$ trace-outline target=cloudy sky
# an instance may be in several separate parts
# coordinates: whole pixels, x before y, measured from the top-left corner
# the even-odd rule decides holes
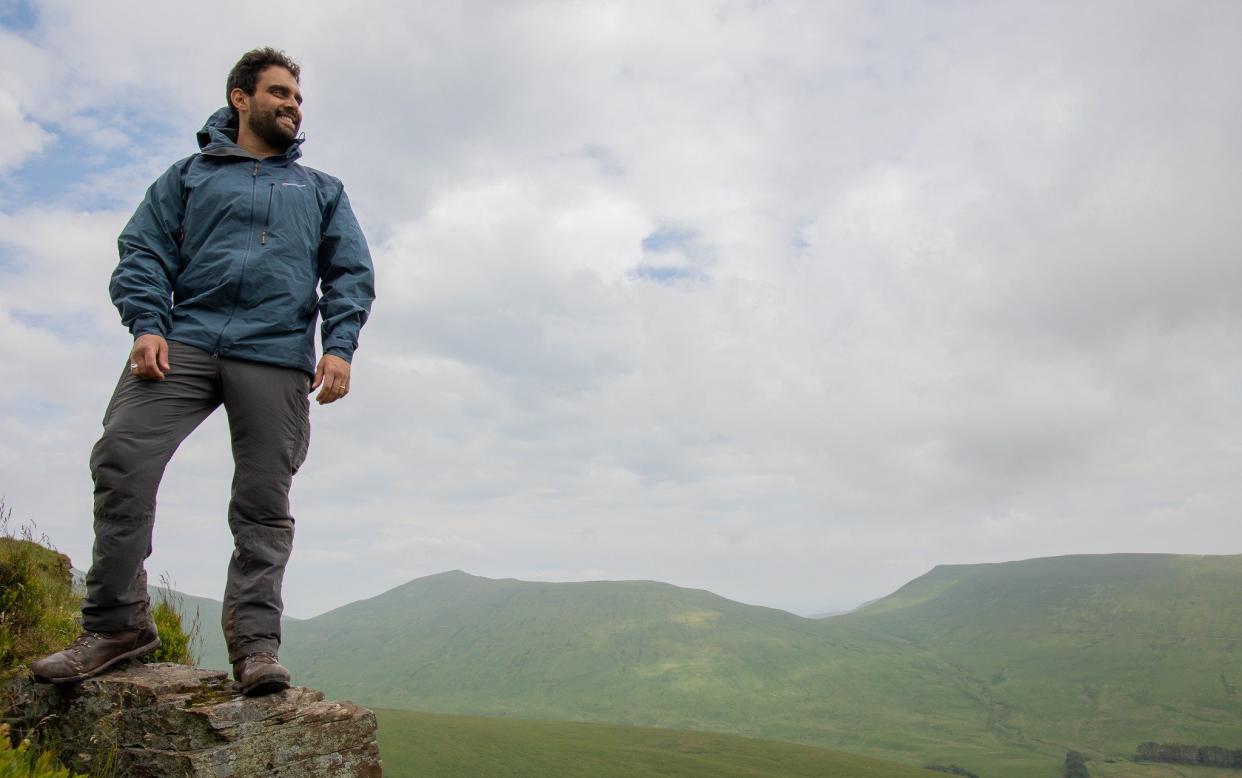
[[[847,607],[884,594],[935,565],[1102,552],[1242,553],[1242,181],[1242,3],[1221,2],[669,2],[259,3],[218,0],[209,11],[186,4],[0,0],[0,496],[84,568],[92,539],[87,458],[130,341],[106,295],[118,233],[154,176],[195,149],[194,132],[224,100],[224,75],[246,48],[278,45],[304,63],[306,163],[343,178],[375,254],[379,295],[354,364],[353,392],[345,402],[313,409],[313,448],[293,492],[298,537],[285,588],[289,614],[303,618],[444,569],[534,580],[655,579],[806,614]],[[161,488],[152,570],[193,594],[220,597],[230,544],[225,517],[231,471],[225,418],[218,412],[178,452]]]

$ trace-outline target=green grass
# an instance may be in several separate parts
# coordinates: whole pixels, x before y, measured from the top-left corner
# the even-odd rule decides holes
[[[70,585],[68,558],[31,540],[28,530],[15,537],[9,534],[7,516],[4,506],[0,501],[0,681],[23,672],[30,661],[52,651],[62,649],[78,632],[76,617],[81,603]]]
[[[54,753],[32,748],[28,741],[23,741],[14,746],[10,743],[10,733],[8,724],[0,724],[0,778],[84,778],[73,774],[58,763]]]
[[[932,778],[943,773],[833,750],[719,734],[572,722],[473,717],[378,709],[379,740],[386,776],[440,778],[562,778],[638,778],[642,776],[676,776],[712,778],[791,778],[832,776],[836,778]]]
[[[1242,604],[1236,594],[1242,582],[1242,556],[1109,555],[1031,560],[997,565],[939,567],[886,599],[834,621],[886,637],[903,639],[918,650],[944,658],[971,693],[991,711],[986,725],[1009,743],[1037,750],[1080,750],[1103,765],[1105,759],[1128,759],[1140,741],[1189,742],[1242,747]]]
[[[12,700],[7,681],[26,672],[30,661],[62,647],[78,633],[76,615],[81,602],[72,587],[69,558],[33,540],[33,529],[23,526],[14,531],[10,526],[11,511],[0,498],[0,716],[8,718]],[[38,733],[27,733],[16,743],[11,742],[13,734],[7,723],[0,723],[0,778],[71,778],[70,772],[59,764],[53,752],[37,742],[32,745],[29,738],[38,739]]]
[[[983,712],[941,658],[909,649],[902,641],[873,637],[848,627],[826,631],[822,623],[776,610],[744,605],[704,592],[650,582],[600,582],[552,584],[486,580],[455,572],[423,579],[380,596],[289,627],[283,652],[301,681],[376,706],[460,713],[606,722],[732,733],[868,752],[905,761],[949,761],[970,766],[960,755],[1004,751],[1006,745],[983,727]],[[347,661],[337,653],[346,641],[352,648]]]
[[[142,661],[148,663],[157,663],[166,662],[190,665],[197,665],[197,660],[195,648],[199,627],[197,620],[186,613],[184,603],[171,593],[154,599],[150,612],[151,617],[156,626],[161,643],[158,649],[142,657]]]
[[[1165,764],[1139,763],[1121,760],[1112,762],[1098,761],[1087,762],[1092,778],[1238,778],[1240,772],[1231,769]]]
[[[911,763],[957,764],[989,778],[1052,778],[1059,775],[1067,749],[1083,751],[1095,766],[1128,762],[1140,741],[1195,742],[1242,748],[1242,597],[1242,557],[1183,557],[1168,555],[1106,555],[939,568],[854,614],[815,620],[726,600],[706,592],[650,582],[537,583],[477,578],[457,571],[417,580],[384,594],[287,627],[284,656],[300,681],[370,705],[463,714],[604,722],[730,733],[834,748]]]

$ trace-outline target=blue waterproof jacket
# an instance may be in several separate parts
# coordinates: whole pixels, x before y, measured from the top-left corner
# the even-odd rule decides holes
[[[374,297],[374,274],[368,247],[339,179],[297,163],[302,139],[293,141],[282,156],[257,159],[236,144],[236,116],[226,107],[212,115],[197,137],[202,152],[175,163],[150,186],[144,199],[119,237],[120,261],[111,279],[110,293],[124,323],[135,337],[151,332],[218,355],[315,372],[314,328],[317,312],[322,318],[321,336],[324,352],[351,360]]]

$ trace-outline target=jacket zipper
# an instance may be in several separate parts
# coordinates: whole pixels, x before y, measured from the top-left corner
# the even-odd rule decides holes
[[[252,249],[253,231],[257,190],[257,178],[259,171],[259,160],[254,160],[252,170],[252,187],[249,225],[247,231],[247,245],[238,276],[237,286],[235,290],[232,307],[228,316],[218,335],[216,347],[213,351],[213,357],[219,357],[224,334],[236,311],[239,301],[247,262]]]
[[[270,215],[273,199],[275,183],[274,182],[269,185],[269,194],[265,216],[264,227],[260,237],[260,244],[265,246],[268,233],[268,228],[270,225]]]

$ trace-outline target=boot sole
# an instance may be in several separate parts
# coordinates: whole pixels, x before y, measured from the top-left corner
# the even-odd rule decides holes
[[[160,647],[161,642],[158,636],[154,641],[113,658],[93,670],[78,675],[62,678],[50,678],[31,673],[37,681],[59,685],[79,682],[96,676],[125,660],[140,657]]]
[[[279,674],[260,678],[252,682],[247,686],[241,688],[242,694],[249,697],[261,696],[282,691],[290,687],[290,681]]]
[[[290,683],[280,677],[274,677],[274,679],[259,680],[241,690],[242,693],[248,697],[260,697],[288,689]]]

